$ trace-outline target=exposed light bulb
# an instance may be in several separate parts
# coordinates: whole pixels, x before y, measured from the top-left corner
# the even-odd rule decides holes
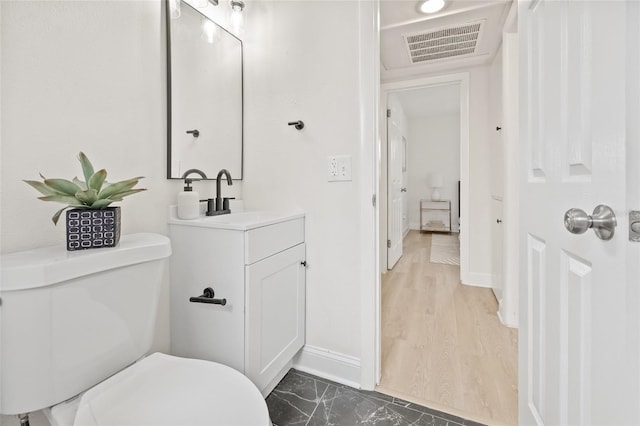
[[[236,12],[242,12],[245,6],[244,2],[240,0],[230,0],[230,4],[233,11]]]
[[[245,5],[243,1],[239,0],[230,0],[230,4],[232,11],[231,18],[231,22],[232,30],[235,34],[239,34],[243,29],[244,25],[244,21],[243,12]]]
[[[172,19],[176,19],[180,17],[181,15],[181,0],[169,0],[169,4],[170,16]]]
[[[208,0],[193,0],[193,5],[197,8],[205,8],[208,6],[209,2]]]
[[[443,8],[445,4],[445,0],[425,0],[420,6],[420,11],[424,13],[434,13],[439,11]]]

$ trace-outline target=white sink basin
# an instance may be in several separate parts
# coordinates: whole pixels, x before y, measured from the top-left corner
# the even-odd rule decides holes
[[[169,221],[170,224],[211,228],[237,230],[247,230],[304,217],[304,213],[279,212],[271,211],[251,211],[233,212],[229,214],[214,216],[209,216],[201,215],[199,218],[191,220],[185,220],[177,218],[177,209],[173,206],[171,207]]]

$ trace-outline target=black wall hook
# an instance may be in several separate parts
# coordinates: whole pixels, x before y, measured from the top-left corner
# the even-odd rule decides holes
[[[293,125],[298,130],[300,130],[304,128],[304,124],[303,121],[299,120],[298,121],[290,122],[288,122],[288,123],[289,126]]]

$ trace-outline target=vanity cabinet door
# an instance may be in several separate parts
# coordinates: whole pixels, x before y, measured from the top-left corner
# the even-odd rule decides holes
[[[246,298],[245,323],[245,373],[259,389],[264,389],[277,375],[303,346],[305,338],[305,266],[305,244],[299,244],[291,248],[245,267]]]

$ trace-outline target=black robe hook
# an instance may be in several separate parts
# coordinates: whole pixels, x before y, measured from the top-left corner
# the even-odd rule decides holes
[[[288,123],[289,126],[293,125],[298,130],[300,130],[304,128],[304,124],[303,121],[299,120],[298,121],[290,122],[288,122]]]

